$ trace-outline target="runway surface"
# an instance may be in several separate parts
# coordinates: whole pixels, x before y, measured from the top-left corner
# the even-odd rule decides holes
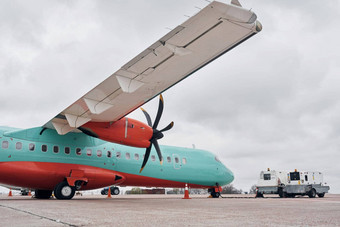
[[[121,195],[110,198],[103,196],[75,196],[73,200],[63,201],[54,199],[44,200],[39,200],[24,196],[18,196],[9,197],[4,195],[0,196],[0,208],[1,226],[156,226],[230,226],[340,226],[340,195],[326,194],[325,198],[316,198],[312,199],[307,197],[287,198],[270,197],[262,199],[243,195],[228,195],[227,198],[211,199],[204,195],[192,195],[190,200],[181,199],[182,195]]]

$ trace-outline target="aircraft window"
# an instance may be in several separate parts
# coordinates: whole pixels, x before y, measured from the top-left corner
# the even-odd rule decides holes
[[[41,148],[42,152],[47,152],[47,145],[42,145]]]
[[[130,153],[127,152],[125,156],[127,157],[125,158],[129,160],[130,158]]]
[[[17,142],[16,144],[16,148],[17,150],[21,150],[22,148],[22,143],[21,142]]]
[[[29,151],[34,151],[35,149],[35,144],[31,143],[29,145]]]
[[[53,151],[54,153],[58,153],[59,151],[59,147],[57,146],[53,146]]]
[[[116,152],[116,156],[117,158],[121,158],[121,152]]]
[[[216,156],[215,155],[215,159],[216,161],[221,163],[220,159]]]
[[[186,164],[187,162],[186,158],[183,158],[182,161],[183,164]]]
[[[87,155],[88,156],[92,156],[92,150],[91,149],[87,149],[87,153],[86,151]]]
[[[3,141],[2,144],[2,148],[7,149],[9,146],[9,142],[7,141]]]
[[[76,148],[76,153],[77,155],[81,155],[81,148]]]
[[[179,163],[179,158],[177,157],[175,157],[175,163]]]
[[[151,158],[152,161],[155,161],[156,160],[155,155],[152,155]]]
[[[167,162],[170,163],[171,163],[171,157],[169,155],[167,158]]]
[[[112,151],[107,151],[107,157],[110,158],[111,158],[112,153],[110,152]]]
[[[134,156],[135,160],[139,160],[139,154],[136,153]]]
[[[70,147],[65,147],[64,150],[65,154],[70,154]]]
[[[97,156],[100,157],[102,156],[102,151],[101,150],[97,150]]]

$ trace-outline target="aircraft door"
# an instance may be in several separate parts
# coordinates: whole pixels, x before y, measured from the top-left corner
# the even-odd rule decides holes
[[[173,161],[174,169],[180,169],[181,167],[181,161],[179,155],[175,154],[173,154],[172,157],[173,157]]]

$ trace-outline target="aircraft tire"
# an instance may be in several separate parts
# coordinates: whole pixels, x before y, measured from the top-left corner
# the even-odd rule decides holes
[[[36,191],[35,189],[35,198],[40,199],[49,199],[51,196],[52,195],[52,191],[50,190],[41,190],[37,189]]]
[[[211,194],[212,198],[219,198],[220,197],[220,193],[219,192],[215,192],[214,190],[210,192],[212,193]]]
[[[112,191],[111,189],[111,194],[114,195],[119,195],[120,191],[118,187],[114,187]]]
[[[75,194],[75,187],[69,186],[67,182],[65,181],[64,181],[60,183],[55,187],[54,192],[55,197],[60,200],[67,200],[72,199]]]

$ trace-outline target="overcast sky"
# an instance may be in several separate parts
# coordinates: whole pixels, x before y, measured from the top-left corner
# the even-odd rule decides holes
[[[235,175],[234,185],[246,191],[257,182],[260,171],[269,167],[276,170],[303,170],[323,172],[325,181],[330,185],[332,193],[340,193],[340,57],[339,36],[340,0],[330,0],[286,1],[246,0],[240,4],[256,13],[263,26],[263,31],[164,93],[165,109],[159,128],[168,124],[173,119],[175,126],[159,143],[169,145],[202,148],[217,154],[224,163]],[[99,1],[37,0],[26,1],[0,0],[0,125],[4,125],[22,128],[41,126],[153,43],[185,20],[207,4],[205,0],[138,0],[103,0]],[[152,117],[156,114],[158,99],[144,105]],[[140,110],[129,115],[139,120],[146,121]]]

